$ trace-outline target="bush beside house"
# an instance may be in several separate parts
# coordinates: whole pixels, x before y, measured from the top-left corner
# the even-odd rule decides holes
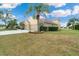
[[[50,27],[46,27],[42,26],[40,27],[40,31],[54,31],[58,31],[58,27],[52,27],[54,26]],[[49,30],[47,30],[47,29],[48,29]]]

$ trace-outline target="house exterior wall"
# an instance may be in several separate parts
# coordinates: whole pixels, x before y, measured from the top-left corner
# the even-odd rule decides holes
[[[30,30],[30,32],[38,32],[38,27],[37,20],[32,18],[31,16],[29,19],[28,17],[28,20],[24,22],[25,26],[25,29]],[[42,25],[48,26],[52,26],[52,24],[56,24],[58,28],[59,31],[60,27],[60,21],[58,20],[52,20],[54,21],[50,21],[52,22],[48,24],[47,23],[43,23],[45,22],[43,21],[40,22],[44,24]]]
[[[29,30],[29,25],[28,21],[25,21],[24,24],[24,26],[25,24],[24,29]]]
[[[29,30],[31,32],[37,32],[38,31],[37,20],[32,18],[30,18],[26,21],[25,21],[24,25],[25,23],[25,29]]]
[[[57,24],[58,28],[59,31],[60,29],[60,21],[57,19],[56,19],[51,23]]]

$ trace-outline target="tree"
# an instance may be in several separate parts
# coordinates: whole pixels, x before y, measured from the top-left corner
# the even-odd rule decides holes
[[[20,25],[20,29],[24,29],[25,27],[25,26],[24,22],[20,22],[19,25]]]
[[[4,18],[3,17],[3,12],[4,11],[0,10],[0,19]]]
[[[75,30],[75,25],[78,24],[79,20],[79,19],[75,18],[73,18],[69,19],[69,22],[67,24],[67,26],[71,26],[70,25],[73,27],[71,28]]]
[[[27,11],[26,9],[26,14],[28,14],[34,11],[36,13],[34,15],[37,20],[38,26],[38,33],[40,30],[40,22],[39,24],[40,20],[40,14],[44,12],[49,12],[49,11],[48,7],[50,6],[40,3],[38,4],[34,4],[36,5],[30,4],[30,5],[28,9]]]
[[[8,29],[17,29],[18,25],[16,19],[8,21],[8,25],[5,27]]]
[[[4,11],[2,10],[0,10],[0,18],[5,24],[6,27],[6,13],[4,17]]]
[[[0,10],[0,19],[4,22],[5,26],[7,26],[7,22],[10,18],[9,17],[10,11],[5,9],[4,11],[2,10]],[[5,15],[4,13],[5,10]]]

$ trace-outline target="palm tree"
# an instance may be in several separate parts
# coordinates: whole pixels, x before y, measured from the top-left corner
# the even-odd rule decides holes
[[[38,4],[34,4],[36,5],[30,4],[30,5],[28,9],[27,11],[26,9],[26,14],[28,14],[34,11],[36,13],[34,15],[37,20],[38,28],[38,32],[40,32],[40,22],[39,24],[40,20],[40,14],[44,12],[49,12],[49,11],[48,7],[50,6],[40,3]]]

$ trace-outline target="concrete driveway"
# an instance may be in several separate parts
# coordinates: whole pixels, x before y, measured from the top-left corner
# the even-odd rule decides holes
[[[28,30],[7,30],[9,31],[5,30],[7,31],[0,31],[0,35],[8,35],[13,34],[24,33],[28,33],[30,31]]]

